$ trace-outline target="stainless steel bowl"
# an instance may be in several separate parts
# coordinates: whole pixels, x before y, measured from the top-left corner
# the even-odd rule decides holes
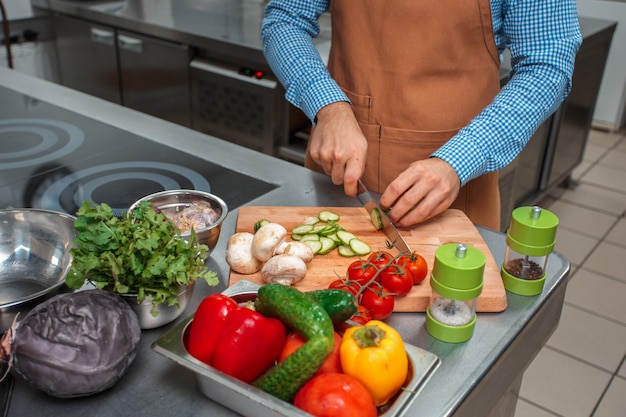
[[[76,236],[74,225],[75,217],[59,212],[34,209],[2,209],[0,213],[0,333],[6,331],[11,325],[18,313],[24,315],[38,304],[67,288],[64,281],[72,260],[70,250],[74,245],[73,241]]]
[[[173,217],[177,213],[181,211],[195,203],[203,202],[209,204],[219,215],[218,220],[209,227],[197,230],[196,233],[199,243],[207,245],[209,249],[208,254],[212,252],[218,241],[222,225],[228,213],[228,208],[225,202],[217,196],[209,193],[195,190],[178,189],[159,192],[145,196],[130,206],[129,211],[133,209],[142,201],[149,201],[156,207],[169,217]],[[191,232],[183,232],[181,236],[185,239],[189,238]]]
[[[163,326],[177,319],[184,311],[193,294],[195,286],[193,282],[186,286],[182,287],[178,295],[178,301],[179,305],[168,306],[167,304],[161,304],[156,307],[157,315],[155,316],[151,315],[152,307],[152,300],[147,297],[142,303],[137,303],[137,295],[125,294],[121,294],[124,299],[129,303],[131,307],[138,317],[141,329],[151,329]]]

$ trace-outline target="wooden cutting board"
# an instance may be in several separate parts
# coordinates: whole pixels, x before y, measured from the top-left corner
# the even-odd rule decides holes
[[[497,264],[479,232],[462,211],[450,209],[435,218],[412,228],[399,230],[411,248],[421,254],[428,262],[430,276],[434,260],[435,250],[444,243],[462,243],[479,249],[486,257],[483,289],[478,301],[477,312],[500,312],[506,309],[507,305],[506,293]],[[298,207],[276,206],[244,206],[239,209],[236,232],[253,232],[255,222],[265,219],[281,224],[289,231],[310,217],[315,216],[322,210],[330,210],[340,215],[339,224],[365,242],[369,244],[372,250],[386,250],[386,238],[382,231],[377,231],[373,226],[365,209],[361,207]],[[335,248],[330,254],[316,256],[308,266],[307,276],[295,286],[302,291],[327,288],[328,284],[339,277],[345,276],[347,268],[356,258],[347,258],[340,256]],[[403,297],[396,297],[395,312],[424,312],[428,306],[431,289],[428,277],[424,282],[413,287],[409,294]],[[245,275],[230,271],[229,287],[241,280],[248,280],[262,285],[260,273]],[[392,254],[397,253],[396,249],[391,249]]]

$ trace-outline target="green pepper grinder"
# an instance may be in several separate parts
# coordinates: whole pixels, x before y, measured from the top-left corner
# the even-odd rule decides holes
[[[553,213],[537,206],[524,206],[513,210],[510,224],[506,237],[507,248],[501,270],[501,275],[505,288],[512,293],[528,296],[533,296],[542,292],[545,283],[547,262],[550,254],[554,248],[558,219]]]
[[[477,300],[482,291],[483,283],[483,276],[486,259],[484,254],[472,246],[451,243],[443,245],[436,250],[434,263],[430,281],[432,291],[429,305],[426,311],[425,329],[434,337],[445,342],[456,343],[465,342],[472,337],[476,321],[476,310]]]

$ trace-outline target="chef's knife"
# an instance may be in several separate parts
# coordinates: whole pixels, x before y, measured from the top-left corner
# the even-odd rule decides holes
[[[412,252],[408,245],[395,226],[394,226],[389,218],[381,208],[378,202],[374,197],[367,189],[360,179],[358,182],[358,188],[357,197],[358,199],[367,211],[371,219],[372,215],[372,211],[377,210],[382,221],[382,229],[385,235],[391,243],[395,245],[401,252],[405,252],[407,254],[411,254]]]

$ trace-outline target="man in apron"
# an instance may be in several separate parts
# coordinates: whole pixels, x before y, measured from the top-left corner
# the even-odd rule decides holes
[[[408,226],[424,221],[451,207],[463,210],[474,223],[494,229],[500,228],[500,202],[497,171],[510,163],[523,148],[541,122],[554,112],[570,90],[574,59],[581,42],[574,0],[321,0],[315,1],[273,0],[268,4],[262,31],[265,54],[273,70],[286,88],[288,100],[303,110],[315,124],[310,137],[305,166],[329,174],[335,184],[343,184],[347,195],[356,195],[356,182],[360,177],[369,189],[382,193],[380,202],[398,226]],[[317,19],[323,11],[331,11],[332,39],[327,69],[323,64],[311,41],[319,32]],[[500,55],[506,46],[511,49],[513,67],[511,80],[501,92],[499,81]]]

